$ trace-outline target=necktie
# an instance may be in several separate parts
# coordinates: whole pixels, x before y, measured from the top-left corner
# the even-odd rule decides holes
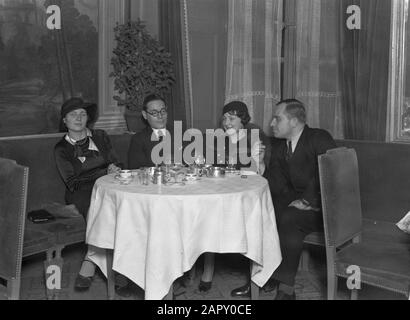
[[[286,160],[288,161],[292,158],[293,154],[292,147],[292,142],[290,141],[288,141],[287,148],[286,156]]]
[[[160,143],[164,140],[164,136],[162,132],[163,131],[158,131],[158,139],[159,139],[158,143]],[[159,153],[159,156],[162,157],[163,157],[164,153],[164,151],[162,148]]]

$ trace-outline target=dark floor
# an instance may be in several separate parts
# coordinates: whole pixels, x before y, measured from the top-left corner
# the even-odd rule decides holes
[[[178,295],[176,300],[208,300],[235,299],[230,296],[231,290],[245,283],[246,279],[245,273],[249,265],[244,257],[238,254],[216,255],[215,266],[215,274],[211,290],[205,294],[201,293],[197,290],[202,267],[201,258],[197,263],[197,274],[193,284],[188,286],[184,289],[185,293]],[[95,277],[91,289],[85,292],[74,292],[74,281],[80,266],[85,250],[85,245],[75,245],[63,250],[64,264],[62,283],[62,289],[59,294],[59,300],[107,300],[106,280],[99,271]],[[309,267],[309,272],[300,271],[297,276],[296,283],[296,294],[297,300],[324,300],[326,295],[325,279],[326,275],[324,253],[322,248],[310,247],[311,257]],[[24,261],[23,265],[21,291],[21,300],[41,300],[46,299],[43,265],[44,256],[40,255]],[[404,296],[368,286],[364,286],[359,293],[359,299],[368,300],[405,300]],[[339,299],[349,299],[349,292],[346,288],[345,280],[339,279]],[[128,298],[117,296],[116,299],[143,299],[143,290],[135,290],[134,294]],[[273,299],[274,293],[267,294],[261,291],[260,299],[267,300]],[[177,293],[184,292],[177,288]]]

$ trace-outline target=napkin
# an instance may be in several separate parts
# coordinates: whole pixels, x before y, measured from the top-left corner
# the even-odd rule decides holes
[[[410,213],[409,211],[403,219],[402,219],[396,224],[398,228],[405,232],[410,234]]]

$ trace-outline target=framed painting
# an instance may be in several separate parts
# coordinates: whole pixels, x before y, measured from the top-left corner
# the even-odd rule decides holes
[[[59,117],[61,104],[70,97],[78,96],[87,101],[99,103],[101,126],[122,126],[124,122],[121,112],[111,99],[113,85],[109,78],[110,58],[113,46],[113,29],[116,23],[124,21],[126,0],[11,0],[0,0],[0,137],[20,136],[57,133],[59,129]],[[52,30],[47,23],[50,15],[46,9],[55,4],[60,10],[61,28]]]

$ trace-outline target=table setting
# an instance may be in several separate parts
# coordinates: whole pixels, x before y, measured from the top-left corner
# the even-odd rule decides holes
[[[215,179],[220,179],[238,176],[245,178],[250,175],[255,175],[256,173],[252,171],[238,170],[234,166],[220,167],[196,162],[185,166],[181,164],[163,164],[159,166],[142,168],[133,170],[122,170],[117,173],[113,174],[115,179],[121,184],[124,185],[135,184],[147,186],[151,184],[167,186],[183,186],[192,184],[208,178]]]
[[[280,263],[281,257],[279,238],[277,232],[275,214],[267,180],[251,171],[209,166],[203,163],[195,163],[188,166],[173,164],[124,171],[99,178],[94,185],[87,223],[86,242],[93,246],[113,251],[112,266],[107,266],[107,257],[103,254],[97,254],[91,258],[106,276],[110,268],[124,275],[145,290],[145,299],[161,299],[167,295],[174,280],[191,269],[198,257],[204,252],[223,253],[238,253],[247,257],[252,261],[251,276],[253,282],[259,286],[263,286]]]

